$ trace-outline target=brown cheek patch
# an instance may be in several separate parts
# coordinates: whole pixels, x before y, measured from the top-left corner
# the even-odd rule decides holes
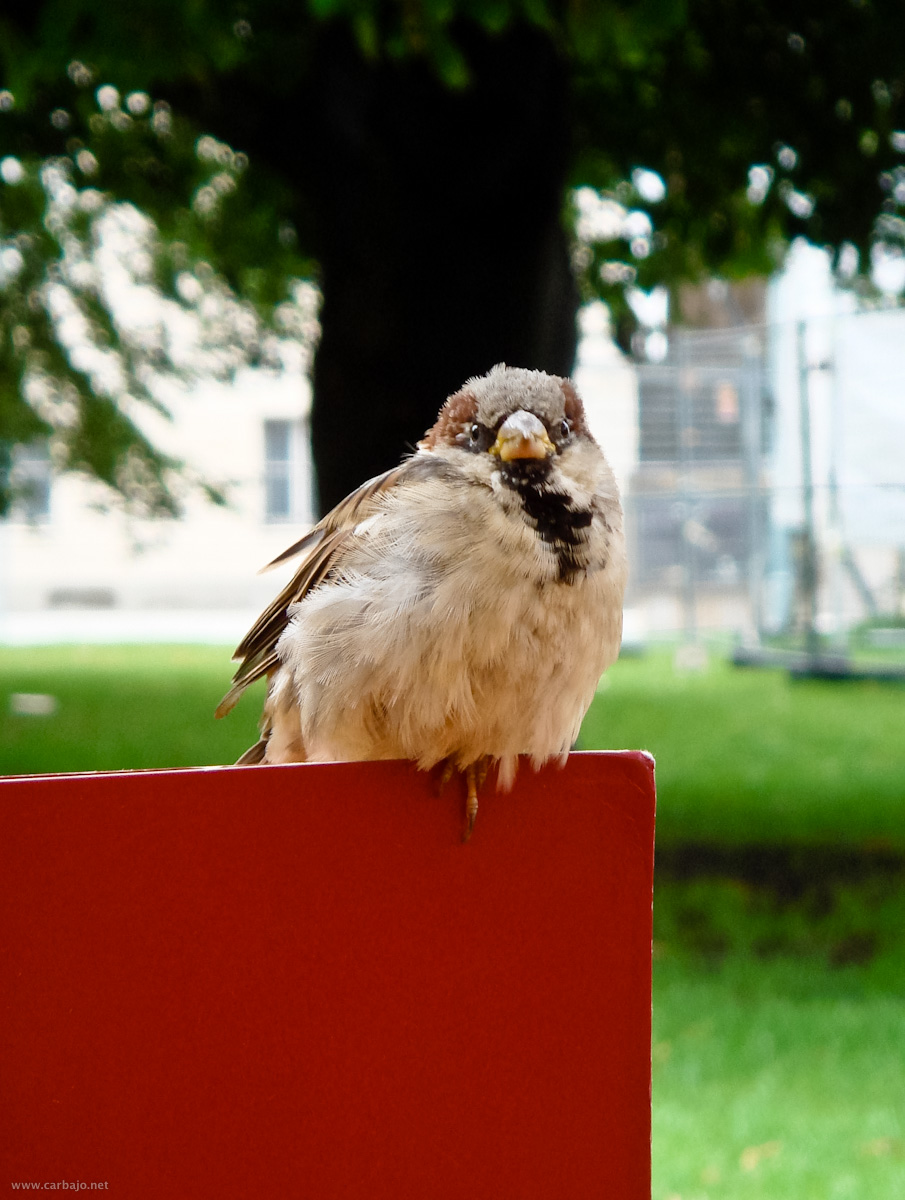
[[[565,399],[564,412],[571,425],[574,432],[590,437],[591,433],[586,421],[583,404],[571,380],[565,379],[561,383],[561,389]]]
[[[474,422],[477,415],[477,399],[471,391],[462,389],[447,400],[440,412],[437,420],[419,444],[420,449],[433,449],[438,443],[455,444],[456,437],[465,430]]]

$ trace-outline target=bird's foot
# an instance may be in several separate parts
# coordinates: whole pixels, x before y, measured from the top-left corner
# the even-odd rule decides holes
[[[474,829],[478,808],[478,795],[485,782],[491,763],[490,757],[483,757],[463,768],[457,766],[454,758],[450,757],[441,763],[436,783],[437,794],[441,794],[454,774],[464,775],[466,783],[466,823],[463,835],[463,843],[468,841]]]
[[[447,758],[442,761],[438,778],[436,784],[437,795],[442,793],[452,777],[456,772],[456,766],[453,758]]]
[[[466,826],[463,836],[463,842],[467,842],[470,838],[473,831],[478,810],[478,793],[485,781],[490,764],[490,758],[484,757],[468,765],[464,772],[466,780],[467,795],[466,806]]]

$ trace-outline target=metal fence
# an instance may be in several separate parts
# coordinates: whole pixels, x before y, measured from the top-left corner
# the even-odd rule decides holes
[[[780,325],[671,333],[665,361],[638,367],[639,462],[624,490],[633,570],[628,605],[637,629],[645,636],[680,634],[690,644],[711,633],[731,634],[750,646],[782,644],[809,650],[847,647],[853,635],[885,645],[905,644],[905,310],[851,313]]]

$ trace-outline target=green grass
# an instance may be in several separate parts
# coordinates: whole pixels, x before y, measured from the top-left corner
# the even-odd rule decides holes
[[[812,1200],[905,1196],[905,892],[902,871],[869,876],[858,884],[829,887],[820,879],[791,901],[770,889],[728,879],[657,882],[655,906],[653,1077],[653,1198],[692,1200]]]
[[[902,992],[886,993],[865,987],[862,970],[850,968],[837,978],[816,965],[789,960],[763,961],[734,956],[712,973],[678,962],[660,962],[655,967],[653,1069],[653,1199],[735,1200],[742,1197],[763,1200],[840,1200],[905,1196],[905,1023]]]
[[[792,681],[784,671],[739,669],[715,655],[704,672],[676,672],[666,650],[620,661],[610,670],[584,723],[580,744],[585,748],[643,747],[657,757],[658,845],[690,840],[724,842],[836,842],[888,844],[905,849],[905,687],[892,683]]]
[[[253,689],[236,710],[220,722],[214,719],[214,708],[227,689],[232,671],[229,648],[150,645],[0,648],[0,774],[18,774],[196,766],[232,763],[256,738],[262,697],[260,687]],[[15,716],[10,712],[10,693],[48,693],[57,699],[57,710],[52,716]]]
[[[657,755],[659,860],[655,902],[653,1200],[854,1200],[905,1197],[905,761],[905,689],[889,684],[792,682],[780,671],[741,671],[715,658],[705,672],[676,673],[666,650],[615,664],[586,721],[581,741],[586,748],[645,747]],[[212,716],[232,673],[226,648],[150,646],[0,649],[0,773],[170,767],[232,762],[255,738],[260,688],[221,723]],[[48,692],[59,700],[54,716],[11,716],[11,692]],[[761,857],[746,858],[753,843]]]

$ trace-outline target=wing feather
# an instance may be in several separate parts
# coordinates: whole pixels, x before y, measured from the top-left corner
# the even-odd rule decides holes
[[[374,511],[377,499],[408,479],[416,479],[432,473],[441,466],[422,454],[364,483],[341,502],[306,535],[268,565],[274,566],[300,554],[304,556],[294,576],[262,614],[236,649],[233,658],[242,661],[233,678],[231,687],[216,709],[216,717],[223,717],[234,707],[246,687],[272,671],[280,662],[275,648],[289,620],[288,609],[319,585],[341,561],[343,547],[351,538],[357,525]]]

